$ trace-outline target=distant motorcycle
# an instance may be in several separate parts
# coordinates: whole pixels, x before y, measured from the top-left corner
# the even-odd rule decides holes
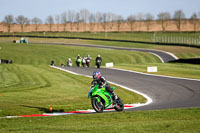
[[[90,67],[90,65],[91,59],[87,58],[86,61],[86,66],[89,67]]]
[[[72,67],[72,62],[67,62],[67,66],[70,67]]]
[[[85,67],[86,65],[86,59],[84,57],[82,60],[82,66]]]
[[[81,59],[77,59],[76,62],[77,67],[80,67],[81,66],[82,60]]]
[[[72,67],[72,61],[70,57],[67,62],[67,66],[70,67]]]
[[[101,60],[97,60],[96,64],[97,68],[100,68],[101,64]]]

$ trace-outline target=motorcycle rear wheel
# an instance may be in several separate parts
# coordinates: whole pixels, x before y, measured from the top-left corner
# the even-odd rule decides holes
[[[124,105],[121,99],[120,98],[119,96],[116,100],[116,106],[113,108],[117,111],[123,111],[124,109]]]

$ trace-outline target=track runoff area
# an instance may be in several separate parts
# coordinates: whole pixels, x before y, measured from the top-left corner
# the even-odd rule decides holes
[[[53,116],[68,115],[81,114],[85,114],[96,113],[96,111],[92,109],[87,109],[89,110],[79,110],[67,112],[54,112],[50,113],[36,114],[26,115],[12,116],[0,117],[1,118],[11,118],[28,117],[42,117]],[[123,88],[127,90],[131,91],[135,93],[137,93],[143,96],[147,99],[147,102],[145,103],[128,104],[124,104],[124,109],[127,110],[143,106],[150,104],[152,101],[152,99],[145,94],[144,94],[140,92],[127,87],[110,81],[107,81],[110,83]],[[70,71],[65,69],[61,67],[54,66],[50,66],[50,67],[61,70],[62,71],[63,71],[76,75],[80,75],[85,76],[91,78],[93,77],[90,76],[81,74]],[[113,109],[108,109],[104,110],[104,112],[112,112],[116,110]]]
[[[125,110],[138,110],[143,109],[141,110],[156,109],[163,109],[166,107],[162,106],[162,103],[162,99],[156,101],[152,100],[154,99],[154,97],[147,95],[131,88],[124,86],[126,85],[121,85],[114,82],[110,82],[109,80],[109,83],[111,83],[133,92],[137,93],[143,96],[147,99],[147,102],[143,104],[137,103],[139,104],[125,104],[124,107]],[[87,114],[94,113],[96,112],[92,109],[87,109],[89,110],[79,110],[67,112],[57,112],[38,114],[26,115],[12,116],[0,117],[3,118],[11,118],[28,117],[40,117],[55,116],[64,115],[83,114]],[[151,76],[151,78],[156,77],[160,79],[165,78],[172,80],[180,80],[186,82],[192,82],[193,85],[198,86],[193,88],[196,94],[199,89],[197,90],[194,88],[199,88],[200,84],[200,80],[194,79],[184,78],[165,76],[150,74],[148,74],[132,71],[120,69],[113,68],[109,68],[111,71],[111,69],[119,71],[125,71],[129,73],[137,73],[141,75],[144,75]],[[180,107],[176,105],[184,104],[183,108],[184,107],[193,107],[190,105],[195,104],[195,106],[199,106],[199,103],[197,99],[199,99],[199,97],[192,96],[196,98],[189,98],[194,100],[192,100],[186,101],[190,103],[188,106],[184,101],[184,103],[179,100],[181,103],[174,104],[174,107],[176,108]],[[88,76],[88,74],[81,73],[72,71],[73,70],[66,69],[65,67],[49,66],[55,69],[59,69],[59,70],[63,71],[76,75],[80,75],[88,77],[92,78],[90,77],[92,76]],[[159,101],[161,101],[160,105],[161,104],[160,108],[154,108],[157,106],[151,106],[154,104],[158,102]],[[111,109],[108,109],[104,111],[107,112],[112,112],[115,110]],[[170,106],[171,107],[172,107],[171,103]],[[187,95],[186,96],[187,98]],[[169,102],[169,99],[168,100]]]
[[[16,116],[12,116],[0,117],[1,118],[8,118],[25,117],[35,117],[52,116],[65,115],[80,114],[84,114],[95,113],[95,111],[91,109],[87,109],[89,110],[81,110],[66,112],[56,112],[39,114],[25,115]],[[143,96],[147,99],[147,102],[143,104],[125,104],[124,107],[125,110],[130,110],[141,109],[143,110],[147,109],[151,109],[147,106],[144,106],[151,103],[155,103],[155,101],[153,102],[152,98],[151,98],[145,94],[138,91],[134,90],[131,88],[118,84],[114,82],[109,82],[111,83],[121,87],[128,90],[139,94]],[[168,53],[161,51],[143,51],[143,49],[142,48],[142,52],[145,52],[152,53],[158,56],[163,60],[162,62],[164,63],[170,60],[178,59],[171,54],[172,53]],[[199,82],[200,80],[183,78],[174,77],[157,75],[150,74],[146,74],[132,71],[118,69],[114,69],[117,70],[130,72],[139,73],[137,74],[147,75],[160,78],[166,78],[183,80],[192,81],[196,81],[195,84],[196,85],[200,86]],[[73,74],[78,75],[82,75],[88,77],[92,77],[85,74],[75,73],[75,72],[68,70],[64,68],[54,66],[50,66],[52,67],[56,69],[57,69]],[[194,97],[193,100],[193,101],[191,100],[187,102],[193,102],[196,106],[199,105],[196,101]],[[109,110],[104,110],[107,112],[115,111],[111,109],[107,109]],[[136,51],[141,51],[141,49],[130,49]],[[194,87],[194,91],[197,92],[196,87]],[[179,107],[176,105],[174,105],[174,107]],[[152,105],[152,109],[157,109],[153,107]],[[188,107],[190,107],[190,103],[188,106],[186,105]],[[163,108],[162,105],[161,108]],[[117,49],[119,49],[118,47]]]

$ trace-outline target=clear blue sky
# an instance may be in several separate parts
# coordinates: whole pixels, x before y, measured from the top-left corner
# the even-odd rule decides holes
[[[183,10],[187,18],[191,16],[193,12],[200,12],[200,0],[0,0],[0,21],[3,21],[4,17],[9,14],[12,14],[15,18],[19,15],[23,15],[31,19],[34,17],[38,17],[43,20],[44,20],[50,15],[54,16],[58,14],[60,15],[62,13],[66,11],[71,10],[78,11],[85,8],[89,10],[91,12],[112,12],[123,16],[126,17],[131,14],[146,13],[150,13],[154,15],[156,17],[158,13],[165,11],[166,11],[170,12],[173,16],[175,10],[179,10],[179,9]]]

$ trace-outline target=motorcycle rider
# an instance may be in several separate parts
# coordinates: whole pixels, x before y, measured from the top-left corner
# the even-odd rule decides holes
[[[79,68],[81,64],[79,63],[82,63],[78,61],[83,59],[81,57],[79,53],[76,60],[76,64]]]
[[[82,66],[85,67],[86,63],[86,57],[83,57],[82,60]]]
[[[67,66],[70,67],[72,67],[72,61],[70,57],[67,62]]]
[[[80,59],[82,59],[79,53],[77,56],[77,60]]]
[[[109,92],[114,100],[114,103],[117,98],[117,96],[112,89],[107,83],[106,79],[102,76],[101,77],[101,73],[97,71],[94,71],[93,74],[93,80],[91,84],[94,85],[99,85],[99,88],[101,88],[105,87],[106,91]]]
[[[53,66],[55,65],[55,62],[56,61],[52,60],[50,65]]]
[[[92,59],[88,53],[88,56],[86,58],[86,64],[88,68],[90,65],[91,59]]]
[[[97,68],[101,68],[100,67],[102,60],[101,56],[99,54],[96,58],[96,62]]]

